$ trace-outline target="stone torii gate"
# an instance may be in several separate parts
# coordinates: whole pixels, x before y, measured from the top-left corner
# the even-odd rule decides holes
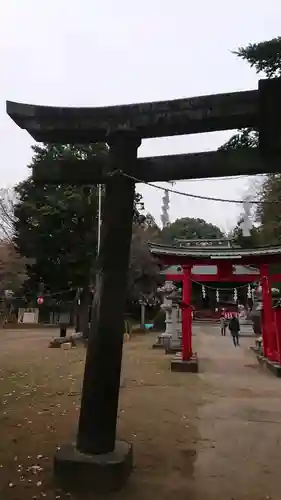
[[[7,102],[7,113],[19,127],[26,130],[37,141],[65,144],[105,142],[110,146],[107,160],[83,161],[58,161],[34,169],[33,174],[35,181],[43,183],[90,184],[106,184],[105,194],[102,241],[100,254],[98,288],[95,296],[93,318],[86,359],[78,433],[76,443],[61,447],[55,458],[55,474],[67,488],[83,487],[103,491],[121,488],[130,474],[133,463],[132,446],[116,440],[116,428],[122,353],[126,281],[131,241],[135,180],[149,182],[223,176],[244,175],[280,171],[281,125],[279,121],[281,109],[281,85],[279,80],[260,80],[258,90],[205,96],[170,101],[96,108],[77,108],[49,107]],[[137,151],[142,139],[234,129],[244,127],[260,128],[260,149],[226,151],[137,159]],[[116,249],[118,249],[118,266],[116,266]]]

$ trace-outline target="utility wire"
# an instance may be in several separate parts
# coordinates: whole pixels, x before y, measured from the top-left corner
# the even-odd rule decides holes
[[[186,182],[190,183],[191,182],[202,182],[219,181],[223,181],[245,179],[252,179],[256,177],[264,177],[268,175],[269,174],[263,173],[259,173],[261,174],[257,174],[245,175],[245,174],[229,176],[213,177],[209,177],[197,179],[186,179]]]
[[[119,174],[132,180],[135,182],[141,183],[149,186],[153,188],[179,195],[195,199],[218,202],[238,204],[244,205],[245,201],[211,197],[182,192],[171,188],[162,187],[152,183],[144,181],[128,174],[120,170],[115,172],[115,174]],[[280,204],[281,201],[276,200],[270,201],[248,200],[247,198],[247,203],[256,205],[265,204],[271,205]]]
[[[38,292],[37,295],[35,292],[34,296],[41,296],[45,299],[46,298],[52,298],[57,296],[66,294],[72,292],[77,292],[77,288],[71,288],[67,290],[63,290],[56,292],[50,293],[44,293],[44,290],[42,293]],[[24,299],[24,296],[12,296],[11,298],[15,300],[16,299]]]

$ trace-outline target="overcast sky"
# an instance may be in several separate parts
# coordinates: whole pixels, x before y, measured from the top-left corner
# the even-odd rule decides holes
[[[27,176],[27,165],[31,158],[31,139],[26,132],[19,129],[5,114],[5,99],[36,104],[71,106],[96,106],[187,97],[212,93],[229,92],[256,88],[258,79],[254,71],[230,52],[251,42],[267,40],[280,35],[281,3],[277,0],[262,2],[255,0],[238,0],[231,2],[220,0],[197,0],[193,2],[185,0],[60,0],[7,0],[0,4],[0,45],[1,67],[0,87],[1,105],[0,129],[1,159],[1,187],[15,184]],[[186,216],[201,217],[229,230],[242,209],[236,205],[199,201],[171,194],[170,220]],[[215,149],[231,136],[232,131],[171,138],[145,140],[139,150],[139,156],[183,153]],[[240,199],[248,189],[248,179],[243,178],[231,180],[189,181],[175,183],[175,189],[191,193]],[[160,221],[162,192],[146,186],[140,186],[147,209]]]

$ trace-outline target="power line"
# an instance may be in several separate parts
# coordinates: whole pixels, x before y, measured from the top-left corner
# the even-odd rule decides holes
[[[264,177],[268,175],[269,174],[260,174],[248,175],[243,174],[239,175],[215,177],[210,177],[198,179],[187,179],[186,182],[201,182],[220,181],[224,181],[240,179],[250,179],[258,177]]]
[[[182,192],[174,189],[164,187],[148,182],[142,180],[128,174],[118,169],[113,175],[120,174],[134,181],[135,182],[144,184],[149,186],[153,188],[179,195],[195,199],[218,202],[226,203],[230,203],[243,205],[246,201],[211,197]],[[270,201],[248,200],[247,198],[247,203],[252,204],[258,205],[263,204],[270,204],[268,205],[276,204],[280,204],[281,201],[276,200]]]
[[[51,292],[48,293],[47,291],[45,294],[43,290],[39,295],[45,298],[52,298],[61,295],[67,294],[71,292],[77,292],[77,288],[69,288],[69,289],[51,293]],[[24,295],[20,296],[15,296],[11,297],[15,300],[16,299],[24,299]],[[37,294],[36,292],[32,295],[37,296],[38,296],[39,292]]]

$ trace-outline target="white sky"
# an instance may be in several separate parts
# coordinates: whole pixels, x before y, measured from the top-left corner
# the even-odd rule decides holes
[[[183,0],[81,0],[7,0],[0,4],[0,51],[1,69],[0,86],[1,108],[0,120],[1,170],[1,187],[15,184],[27,175],[26,166],[31,158],[31,139],[26,132],[19,129],[5,114],[5,99],[30,103],[50,105],[93,106],[178,98],[212,93],[229,92],[256,88],[258,79],[254,71],[230,52],[251,42],[263,41],[280,35],[281,3],[277,0],[258,2],[254,0],[237,0],[231,3],[221,0],[198,0],[194,3]],[[172,194],[170,214],[171,219],[187,216],[203,218],[229,230],[242,209],[236,205],[197,201]],[[215,149],[231,136],[231,132],[225,132],[163,139],[145,140],[139,150],[139,156],[183,153]],[[227,198],[241,198],[247,189],[248,181],[243,179],[177,182],[175,188],[183,191]],[[163,192],[141,185],[146,207],[159,221]]]

